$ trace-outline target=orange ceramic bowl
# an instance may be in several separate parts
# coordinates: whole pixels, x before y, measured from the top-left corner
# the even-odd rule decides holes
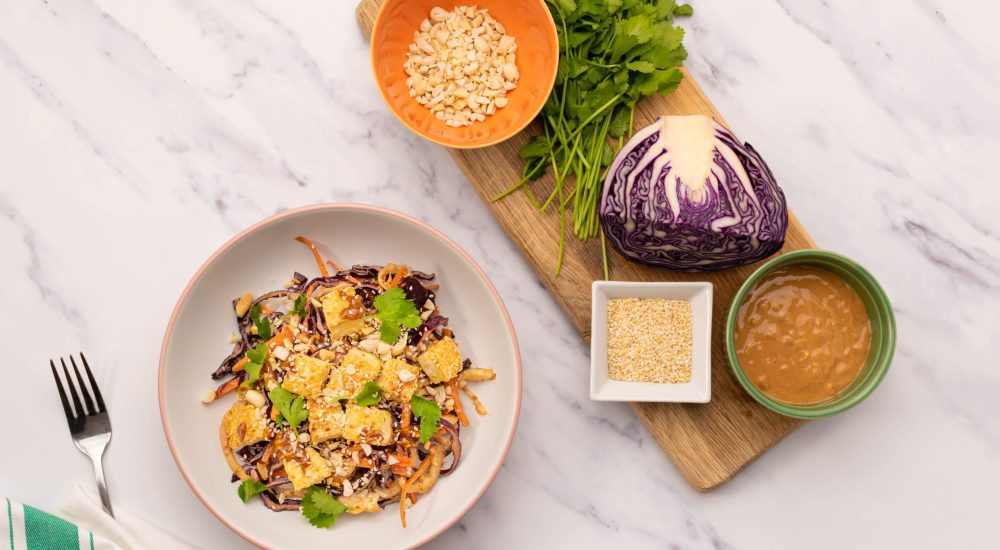
[[[385,0],[374,23],[371,42],[372,63],[376,80],[382,94],[393,113],[409,128],[426,139],[451,148],[477,148],[495,144],[511,137],[527,126],[540,112],[554,85],[558,63],[558,41],[555,24],[543,0]],[[404,66],[408,49],[413,40],[413,34],[435,6],[450,11],[461,4],[488,10],[491,16],[504,26],[508,34],[514,37],[517,43],[516,62],[520,75],[516,88],[508,93],[508,105],[482,121],[466,127],[451,127],[436,118],[429,109],[419,104],[409,94]]]

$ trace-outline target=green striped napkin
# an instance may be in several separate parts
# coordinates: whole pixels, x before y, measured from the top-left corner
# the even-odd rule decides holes
[[[0,519],[0,550],[8,544],[10,550],[93,550],[118,549],[119,547],[66,520],[30,506],[4,498],[2,519]]]

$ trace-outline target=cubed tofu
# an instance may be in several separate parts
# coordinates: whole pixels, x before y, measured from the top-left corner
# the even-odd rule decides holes
[[[223,427],[225,431],[229,448],[236,449],[261,441],[268,439],[268,430],[265,418],[257,416],[257,407],[245,401],[238,401],[226,412],[223,418]]]
[[[315,444],[341,437],[345,420],[345,416],[340,402],[330,402],[321,396],[320,398],[309,401],[309,414],[308,418],[311,441]]]
[[[289,479],[292,483],[294,489],[300,491],[321,482],[332,474],[333,470],[327,460],[314,449],[310,447],[306,449],[306,460],[303,462],[293,458],[287,460],[282,462]]]
[[[381,360],[373,354],[358,348],[353,348],[347,352],[338,368],[333,369],[328,386],[335,396],[347,396],[352,399],[357,395],[367,382],[375,380],[379,375],[381,368]]]
[[[346,419],[343,436],[346,440],[358,443],[364,443],[377,446],[386,446],[392,442],[392,416],[388,411],[372,407],[349,406],[346,413]]]
[[[417,361],[430,380],[435,384],[445,382],[455,377],[461,369],[462,359],[456,342],[451,337],[446,337],[430,345],[425,352],[418,356]]]
[[[378,503],[380,496],[369,489],[354,492],[351,496],[343,496],[337,497],[338,501],[347,507],[347,512],[354,515],[369,512],[378,512],[380,509]]]
[[[358,332],[365,326],[363,318],[353,319],[346,319],[342,316],[349,310],[355,311],[360,308],[363,314],[363,306],[353,287],[346,284],[334,288],[321,298],[321,302],[326,324],[332,338],[338,338]]]
[[[296,355],[285,375],[281,386],[285,389],[308,399],[313,399],[319,396],[330,374],[332,366],[330,362],[303,355]]]
[[[418,387],[420,372],[419,368],[395,357],[384,362],[381,372],[376,382],[386,393],[392,399],[402,402],[409,402],[413,394]],[[400,372],[407,372],[408,374],[400,376]]]

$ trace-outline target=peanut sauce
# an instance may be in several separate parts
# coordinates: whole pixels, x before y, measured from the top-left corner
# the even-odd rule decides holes
[[[363,318],[366,312],[365,306],[361,297],[355,294],[351,296],[346,295],[343,289],[339,290],[342,298],[349,301],[349,305],[341,314],[341,318],[347,320],[355,320]]]
[[[864,365],[869,352],[871,337],[870,322],[864,303],[847,282],[829,270],[812,266],[797,265],[780,269],[762,278],[751,290],[739,309],[735,333],[736,351],[740,365],[754,386],[772,398],[791,404],[809,404],[821,402],[834,396],[851,384]]]

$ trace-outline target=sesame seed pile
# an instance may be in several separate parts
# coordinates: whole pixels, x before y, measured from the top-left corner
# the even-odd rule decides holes
[[[692,354],[692,309],[690,303],[678,300],[625,298],[610,300],[608,316],[608,372],[611,380],[662,383],[685,383],[691,380]]]

